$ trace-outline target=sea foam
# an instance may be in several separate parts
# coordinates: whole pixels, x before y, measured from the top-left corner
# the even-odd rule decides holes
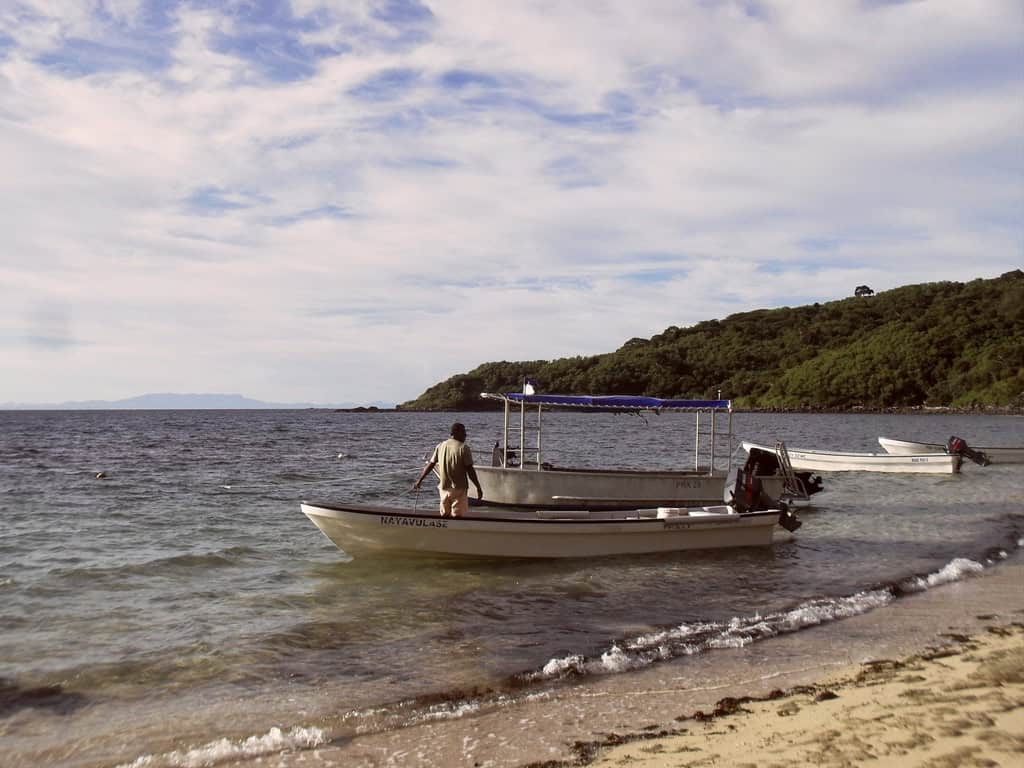
[[[157,755],[144,755],[130,763],[122,764],[116,768],[206,768],[232,759],[257,757],[293,749],[306,749],[322,745],[328,741],[325,732],[317,727],[296,727],[286,731],[274,726],[266,734],[250,736],[242,740],[234,741],[224,738],[187,750],[178,750]]]
[[[939,570],[924,576],[915,576],[892,586],[862,591],[845,597],[810,600],[785,611],[762,615],[758,613],[721,622],[685,624],[618,641],[595,657],[589,658],[576,654],[550,659],[540,670],[524,675],[524,679],[532,681],[576,676],[613,674],[646,667],[655,662],[716,649],[739,648],[760,640],[863,614],[892,603],[899,595],[918,592],[973,576],[985,570],[984,566],[970,559],[955,558]]]

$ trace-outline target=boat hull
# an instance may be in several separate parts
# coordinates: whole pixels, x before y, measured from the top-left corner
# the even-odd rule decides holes
[[[889,454],[896,455],[945,453],[945,446],[941,444],[906,441],[880,437],[878,441],[882,448]],[[972,450],[985,454],[991,464],[1024,464],[1024,447],[1019,448],[1005,447],[976,447],[972,445]]]
[[[927,453],[901,455],[882,453],[831,452],[786,448],[792,469],[821,472],[856,471],[899,473],[952,474],[960,471],[962,457],[956,455]],[[748,451],[753,447],[772,452],[776,449],[744,441],[743,448]]]
[[[540,512],[501,513],[444,519],[435,513],[415,512],[395,508],[303,502],[300,509],[335,545],[349,555],[392,553],[461,556],[492,558],[573,558],[771,545],[780,510],[738,514],[724,507],[658,517],[657,510],[635,511],[632,515],[594,516],[584,510],[566,514],[563,518]]]
[[[721,504],[724,500],[726,477],[725,473],[703,474],[691,472],[513,468],[477,466],[476,470],[483,492],[482,505],[528,507],[535,509],[558,509],[627,510],[659,506],[692,506]]]

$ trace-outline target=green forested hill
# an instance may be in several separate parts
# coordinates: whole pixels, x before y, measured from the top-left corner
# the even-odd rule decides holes
[[[931,406],[1024,408],[1024,272],[1017,270],[995,279],[911,285],[873,295],[799,307],[746,312],[684,328],[671,327],[650,339],[632,338],[616,351],[596,356],[515,362],[490,362],[438,384],[399,408],[473,410],[489,407],[478,397],[481,392],[519,391],[525,375],[537,379],[539,392],[570,394],[632,394],[662,397],[715,397],[719,391],[739,408],[780,408],[835,409]]]

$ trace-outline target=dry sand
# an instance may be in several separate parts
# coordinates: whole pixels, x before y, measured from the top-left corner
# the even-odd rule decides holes
[[[1016,623],[959,640],[954,646],[892,661],[878,659],[830,676],[813,685],[771,694],[766,700],[723,699],[713,714],[698,713],[678,721],[678,734],[654,736],[599,750],[591,765],[603,768],[666,768],[680,766],[729,766],[735,768],[777,768],[808,765],[949,768],[1024,766],[1024,625]]]

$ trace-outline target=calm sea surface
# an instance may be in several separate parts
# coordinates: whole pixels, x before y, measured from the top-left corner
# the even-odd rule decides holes
[[[309,411],[0,412],[0,765],[193,766],[332,743],[434,717],[460,717],[460,707],[492,706],[591,676],[628,675],[650,667],[865,612],[909,593],[970,576],[1017,555],[1024,529],[1024,467],[966,465],[958,477],[831,473],[794,536],[782,531],[771,548],[579,561],[496,563],[425,558],[349,560],[298,509],[302,498],[434,507],[435,491],[410,492],[426,454],[457,418],[465,422],[479,462],[487,461],[501,428],[501,414],[344,413]],[[974,445],[1024,445],[1024,418],[999,416],[734,414],[736,438],[801,447],[877,451],[877,436],[942,442],[955,433]],[[558,413],[545,416],[545,459],[560,466],[691,467],[692,417],[668,415],[647,417]]]

